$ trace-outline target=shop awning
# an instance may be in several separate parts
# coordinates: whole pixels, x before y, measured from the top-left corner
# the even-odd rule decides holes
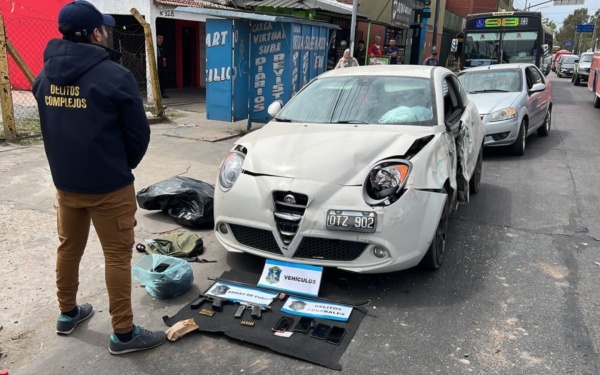
[[[206,0],[154,0],[154,3],[157,4],[173,6],[178,6],[200,8],[225,9],[235,9],[235,8],[227,6]]]
[[[317,9],[339,14],[352,15],[353,7],[351,4],[347,4],[341,3],[335,0],[255,0],[253,1],[245,2],[243,6],[256,7],[269,7],[278,8],[301,9]],[[357,12],[357,16],[366,17],[366,16]]]
[[[230,19],[241,19],[265,22],[281,22],[296,23],[317,26],[323,26],[332,29],[341,29],[338,25],[298,18],[284,16],[261,14],[257,14],[252,12],[248,12],[206,8],[184,7],[179,6],[173,10],[177,11],[191,13],[214,17]]]

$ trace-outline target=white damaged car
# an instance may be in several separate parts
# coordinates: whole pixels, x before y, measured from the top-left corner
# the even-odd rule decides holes
[[[282,108],[279,101],[268,107],[273,120],[260,129],[240,138],[221,164],[214,199],[215,234],[219,242],[230,252],[244,252],[267,258],[290,262],[336,268],[362,273],[380,273],[402,270],[421,264],[431,269],[438,269],[444,260],[449,214],[461,203],[468,203],[470,193],[479,191],[482,171],[482,153],[485,133],[477,108],[469,100],[456,76],[449,70],[439,67],[399,65],[395,66],[372,66],[338,69],[324,73],[309,83]]]

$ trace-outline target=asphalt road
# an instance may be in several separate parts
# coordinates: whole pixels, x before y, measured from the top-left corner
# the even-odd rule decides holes
[[[344,286],[350,300],[372,299],[369,311],[341,360],[344,374],[600,374],[598,350],[600,343],[600,294],[597,286],[600,280],[600,190],[596,187],[600,177],[600,111],[592,107],[592,95],[585,86],[574,87],[568,79],[559,79],[551,72],[554,97],[552,128],[548,137],[529,136],[525,155],[517,158],[500,149],[485,150],[482,190],[452,216],[446,262],[440,272],[430,273],[415,269],[386,275],[362,275],[326,270],[324,282]],[[0,190],[0,236],[17,233],[18,238],[0,240],[1,261],[6,271],[0,278],[5,301],[11,302],[0,310],[4,329],[0,346],[7,355],[0,363],[14,374],[187,374],[328,374],[334,371],[216,335],[193,334],[150,351],[115,357],[106,351],[110,324],[103,287],[102,258],[97,240],[92,240],[84,261],[81,295],[101,310],[70,337],[57,337],[53,330],[56,317],[52,273],[54,234],[51,185],[40,146],[1,155],[0,172],[10,175]],[[179,173],[213,183],[221,159],[233,141],[212,144],[155,136],[149,154],[136,174],[138,188]],[[164,328],[160,317],[173,314],[209,283],[204,277],[216,276],[233,267],[260,273],[263,261],[246,255],[226,255],[209,230],[196,232],[206,241],[205,257],[219,262],[193,265],[196,279],[194,289],[184,296],[168,301],[155,301],[139,287],[134,292],[136,322],[154,329]],[[139,212],[139,238],[178,229],[171,221],[156,213]],[[16,278],[16,269],[26,278]]]

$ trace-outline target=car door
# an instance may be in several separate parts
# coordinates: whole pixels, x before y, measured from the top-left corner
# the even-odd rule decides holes
[[[546,88],[540,94],[541,99],[540,104],[540,126],[543,125],[547,113],[552,99],[552,93],[551,84],[547,77],[543,73],[540,69],[534,66],[531,66],[535,74],[539,75],[541,82],[545,84]]]
[[[544,91],[540,92],[531,92],[533,85],[537,83],[544,83],[542,76],[534,66],[528,66],[525,70],[527,81],[527,112],[529,113],[528,134],[529,134],[538,127],[539,127],[545,115],[543,95]]]
[[[444,78],[443,86],[448,88],[444,90],[444,104],[445,122],[450,128],[455,139],[457,154],[457,175],[458,199],[462,202],[468,202],[469,192],[469,180],[475,167],[479,153],[480,147],[482,147],[484,135],[482,132],[484,128],[479,129],[475,129],[474,124],[473,113],[479,114],[473,110],[474,104],[469,102],[460,82],[454,74],[447,74]]]

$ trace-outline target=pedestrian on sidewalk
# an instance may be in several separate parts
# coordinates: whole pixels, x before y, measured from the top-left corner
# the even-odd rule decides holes
[[[437,57],[437,52],[438,51],[434,50],[430,53],[432,54],[424,60],[423,65],[436,66],[440,65],[439,64],[439,61]]]
[[[114,17],[100,13],[90,2],[79,0],[64,5],[58,16],[59,30],[64,38],[50,40],[44,52],[44,68],[34,82],[33,91],[38,104],[44,146],[54,184],[57,190],[57,226],[60,243],[57,250],[56,269],[57,296],[60,312],[57,323],[57,333],[65,335],[72,333],[76,326],[93,315],[93,308],[89,303],[77,304],[80,262],[86,246],[91,223],[93,223],[103,250],[105,261],[105,278],[114,333],[109,337],[109,352],[115,355],[152,348],[163,343],[167,337],[163,331],[150,332],[134,324],[131,302],[131,263],[134,240],[135,213],[137,208],[132,171],[140,162],[145,154],[150,140],[150,130],[135,79],[131,72],[117,63],[119,54],[107,47],[107,27],[115,27]]]
[[[335,67],[335,69],[351,67],[359,66],[359,61],[355,58],[350,56],[350,49],[346,49],[344,52],[343,57],[340,59]]]

